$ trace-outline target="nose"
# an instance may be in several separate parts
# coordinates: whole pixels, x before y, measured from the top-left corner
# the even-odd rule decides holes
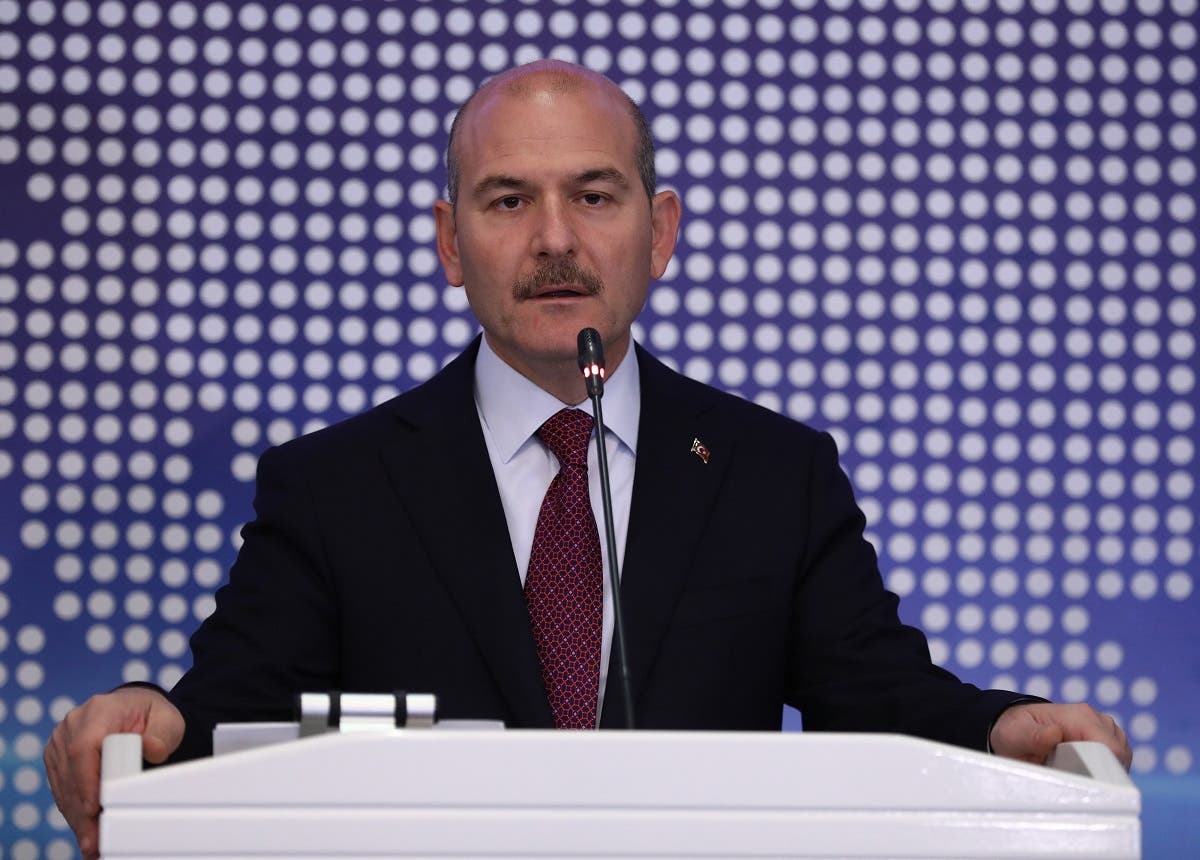
[[[533,239],[532,250],[535,256],[558,257],[566,256],[574,252],[578,241],[569,211],[569,204],[563,201],[551,200],[541,205]]]

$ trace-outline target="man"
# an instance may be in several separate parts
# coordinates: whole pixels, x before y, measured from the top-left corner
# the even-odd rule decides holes
[[[569,64],[543,61],[502,74],[483,87],[458,114],[448,152],[450,202],[437,203],[438,251],[450,283],[464,288],[485,335],[432,381],[366,414],[266,453],[260,465],[255,518],[214,613],[193,638],[194,667],[168,696],[154,688],[125,686],[70,713],[52,736],[44,758],[56,798],[87,856],[95,855],[99,747],[108,732],[138,731],[151,762],[205,754],[214,722],[287,718],[295,692],[326,689],[434,691],[443,717],[499,718],[514,727],[622,726],[622,686],[606,675],[610,623],[600,607],[595,509],[595,441],[576,353],[576,333],[589,325],[601,333],[609,362],[606,404],[631,681],[639,728],[777,729],[785,701],[802,710],[806,729],[902,731],[1039,762],[1062,740],[1101,739],[1129,766],[1129,747],[1115,722],[1084,705],[1056,705],[964,685],[929,662],[924,636],[898,622],[895,597],[884,590],[857,508],[829,437],[679,376],[631,345],[630,326],[672,255],[682,208],[673,191],[654,192],[652,145],[640,112],[609,80]],[[565,417],[592,452],[585,461],[559,449],[553,424]],[[547,539],[557,485],[572,483],[575,508]],[[565,541],[581,557],[577,579],[554,580],[555,568],[575,563],[546,560]]]

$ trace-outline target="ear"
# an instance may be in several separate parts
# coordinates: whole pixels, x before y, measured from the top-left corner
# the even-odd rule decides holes
[[[436,240],[437,252],[445,272],[448,283],[452,286],[461,287],[464,283],[463,273],[458,251],[457,228],[453,210],[449,203],[439,199],[434,205],[437,242]]]
[[[674,191],[666,190],[657,193],[651,202],[652,236],[651,263],[651,279],[658,279],[664,274],[671,258],[677,241],[678,230],[682,215],[681,201]]]

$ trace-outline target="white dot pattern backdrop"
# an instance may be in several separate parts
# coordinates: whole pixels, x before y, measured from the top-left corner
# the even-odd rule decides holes
[[[264,449],[357,412],[429,378],[477,332],[461,291],[446,286],[433,249],[432,203],[444,192],[442,145],[455,108],[482,79],[510,65],[552,55],[612,76],[648,113],[657,142],[660,183],[681,191],[686,211],[678,253],[635,329],[638,340],[687,374],[834,433],[867,518],[887,584],[904,598],[905,618],[928,632],[935,659],[970,680],[1068,701],[1089,700],[1114,713],[1132,736],[1135,775],[1195,779],[1199,694],[1196,577],[1197,0],[824,0],[305,4],[0,0],[0,805],[0,840],[13,858],[73,857],[73,843],[46,789],[39,751],[55,721],[89,694],[135,678],[171,685],[188,665],[187,635],[210,611],[251,509],[255,460]]]

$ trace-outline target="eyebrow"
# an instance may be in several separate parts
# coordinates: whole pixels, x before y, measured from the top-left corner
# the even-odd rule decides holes
[[[604,167],[587,170],[573,177],[573,184],[577,185],[598,182],[608,182],[623,188],[629,188],[629,183],[624,173],[614,167]]]
[[[478,197],[500,189],[509,189],[520,190],[530,187],[530,182],[508,175],[499,174],[486,177],[478,182],[473,189],[473,195]]]
[[[473,187],[473,196],[479,197],[498,190],[528,190],[535,185],[528,180],[505,174],[495,174],[482,179]],[[629,181],[624,173],[613,167],[599,167],[583,171],[569,178],[569,185],[584,185],[597,182],[609,182],[625,190],[629,185]]]

